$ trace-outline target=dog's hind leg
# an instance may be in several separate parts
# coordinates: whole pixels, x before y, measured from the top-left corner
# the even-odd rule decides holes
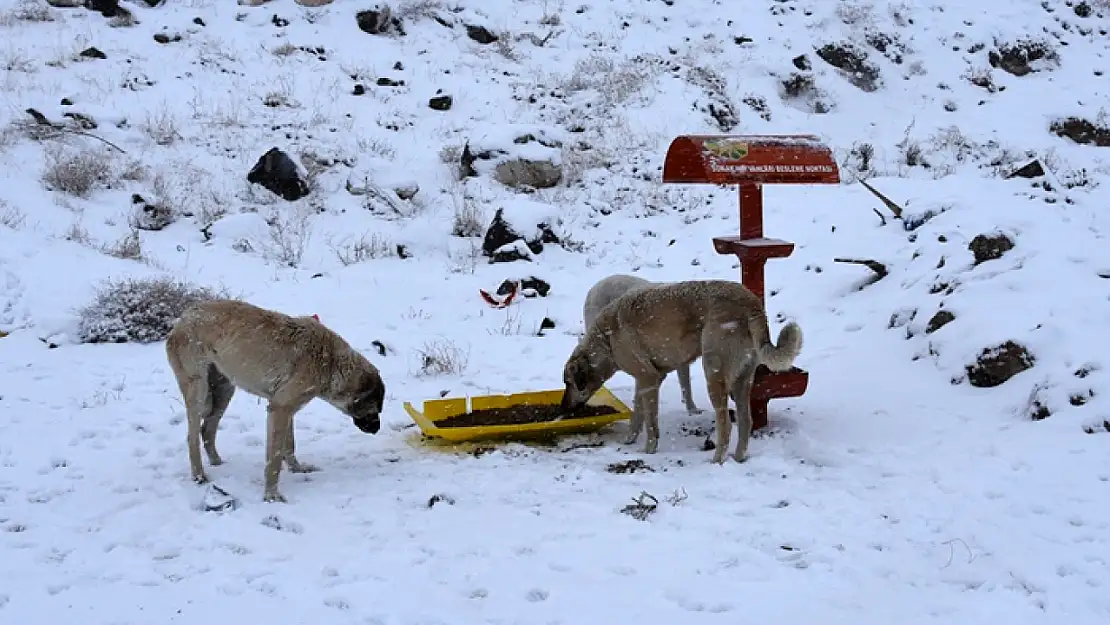
[[[731,431],[731,425],[728,413],[729,386],[717,357],[705,354],[702,360],[706,378],[707,391],[715,414],[716,446],[713,458],[714,463],[720,464],[724,463],[724,456],[729,446]]]
[[[186,334],[171,332],[166,341],[167,358],[175,377],[185,405],[187,428],[187,448],[191,474],[193,481],[199,484],[207,483],[208,479],[202,463],[200,449],[202,420],[211,410],[212,400],[205,369],[207,364],[202,357],[189,347],[192,345]]]
[[[208,479],[203,467],[200,450],[201,438],[201,426],[203,418],[211,409],[212,398],[206,380],[198,376],[191,376],[183,379],[180,383],[181,390],[186,406],[187,432],[187,446],[192,478],[198,484],[206,483]]]
[[[737,462],[744,462],[750,440],[753,423],[751,409],[751,394],[758,363],[756,359],[750,358],[742,368],[739,376],[733,384],[731,394],[736,405],[735,415],[739,435],[734,457]],[[731,423],[727,426],[731,429]]]
[[[646,439],[643,452],[647,454],[653,454],[657,451],[660,432],[658,417],[658,401],[660,384],[661,380],[654,380],[642,382],[637,380],[636,385],[635,404],[643,424],[646,428]]]
[[[214,364],[210,364],[208,368],[208,376],[207,380],[211,398],[211,404],[209,412],[201,417],[201,437],[210,465],[217,466],[223,462],[216,448],[216,437],[219,424],[236,390],[235,386],[226,376],[222,374]]]
[[[683,402],[688,414],[693,415],[700,414],[701,410],[695,405],[692,394],[690,375],[690,364],[678,367],[677,372],[681,390]]]

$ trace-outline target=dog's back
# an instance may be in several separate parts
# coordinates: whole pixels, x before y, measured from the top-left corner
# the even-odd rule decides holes
[[[235,300],[213,300],[193,306],[184,313],[167,338],[167,350],[171,364],[176,373],[192,376],[204,376],[209,365],[214,366],[238,387],[260,397],[271,398],[279,387],[297,377],[313,380],[313,386],[331,377],[334,356],[343,339],[310,317],[294,317]]]
[[[774,370],[788,369],[800,348],[801,337],[796,325],[789,324],[783,328],[778,349],[771,342],[767,319],[760,299],[740,283],[722,280],[695,280],[663,284],[629,293],[608,310],[600,314],[608,316],[612,332],[630,333],[657,366],[672,369],[695,360],[701,355],[705,344],[734,344],[739,349],[757,348],[761,362]]]
[[[625,294],[635,290],[655,285],[655,283],[639,277],[625,274],[614,274],[600,280],[588,291],[583,306],[583,313],[584,327],[588,328],[603,308]]]

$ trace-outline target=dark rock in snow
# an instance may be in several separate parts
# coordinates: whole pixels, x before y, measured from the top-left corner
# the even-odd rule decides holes
[[[360,11],[356,15],[356,20],[359,28],[364,32],[375,35],[382,34],[387,34],[391,31],[401,35],[405,34],[401,20],[393,16],[391,8],[385,4],[380,4],[376,8]]]
[[[1016,177],[1031,179],[1044,176],[1046,172],[1039,160],[1035,160],[1010,173],[1006,178],[1009,179]]]
[[[450,95],[441,95],[430,98],[429,103],[429,108],[438,111],[447,111],[451,109],[453,104],[453,97]]]
[[[925,334],[930,334],[942,328],[942,327],[955,320],[956,316],[952,312],[945,310],[939,310],[928,321],[925,328]]]
[[[100,13],[104,17],[110,18],[118,15],[127,13],[126,9],[120,8],[118,0],[85,0],[84,7],[89,10]]]
[[[136,229],[150,231],[160,231],[172,224],[175,220],[174,212],[171,208],[148,202],[140,194],[132,194],[131,199],[133,211],[129,221],[130,225]]]
[[[984,349],[978,357],[975,363],[966,367],[966,371],[969,381],[972,386],[984,388],[995,387],[1004,383],[1014,376],[1033,367],[1035,360],[1034,356],[1024,347],[1012,341],[1007,341],[1003,344],[990,348]]]
[[[518,260],[530,260],[530,255],[542,253],[545,243],[559,244],[560,240],[553,230],[547,220],[537,219],[531,232],[520,232],[504,215],[504,208],[498,208],[485,234],[483,242],[483,254],[490,258],[490,262],[510,262]]]
[[[968,245],[968,249],[973,253],[975,265],[992,260],[1000,259],[1005,253],[1014,248],[1014,243],[1009,237],[1004,234],[998,233],[999,234],[987,235],[982,234],[975,236]]]
[[[465,25],[466,33],[469,38],[481,44],[486,45],[493,43],[499,40],[499,37],[486,28],[481,26],[471,25]]]
[[[288,201],[295,201],[309,194],[309,188],[302,168],[288,155],[275,146],[265,153],[257,162],[247,175],[248,182],[260,185]]]
[[[78,54],[82,57],[93,59],[107,59],[107,55],[96,47],[89,47],[82,51]]]

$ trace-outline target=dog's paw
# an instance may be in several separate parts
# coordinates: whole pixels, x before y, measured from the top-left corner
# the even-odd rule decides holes
[[[634,435],[628,435],[622,440],[622,444],[627,445],[631,445],[635,444],[638,438],[638,433]]]
[[[724,462],[724,457],[725,455],[719,446],[716,453],[714,453],[713,457],[711,462],[715,464],[722,465]]]
[[[689,416],[694,416],[702,414],[705,412],[704,410],[696,407],[690,407],[686,409]]]
[[[209,483],[209,479],[206,474],[202,473],[192,475],[192,480],[195,484],[202,485]]]
[[[264,494],[263,501],[267,503],[287,503],[287,499],[280,492],[276,491],[271,491]]]
[[[658,444],[658,440],[648,440],[644,446],[643,453],[648,454],[653,454],[657,452]]]

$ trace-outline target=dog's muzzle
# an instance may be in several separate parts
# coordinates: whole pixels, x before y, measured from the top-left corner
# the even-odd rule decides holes
[[[370,419],[362,419],[356,418],[352,420],[356,426],[364,433],[375,434],[380,430],[380,419],[376,418]]]

